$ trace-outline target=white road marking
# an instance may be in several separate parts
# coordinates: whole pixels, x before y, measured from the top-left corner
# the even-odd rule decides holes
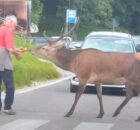
[[[0,130],[34,130],[42,125],[43,125],[49,122],[49,120],[38,120],[24,119],[19,119],[14,121],[1,126],[0,125]]]
[[[110,123],[89,123],[85,122],[80,124],[75,128],[72,130],[111,130],[111,128],[112,128],[114,124]]]
[[[5,97],[5,93],[3,91],[1,94],[1,99],[4,99]]]

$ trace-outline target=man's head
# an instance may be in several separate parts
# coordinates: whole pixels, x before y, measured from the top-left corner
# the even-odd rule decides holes
[[[8,26],[8,28],[9,26],[11,30],[15,30],[15,29],[17,25],[17,19],[15,15],[9,15],[5,17],[4,24]]]

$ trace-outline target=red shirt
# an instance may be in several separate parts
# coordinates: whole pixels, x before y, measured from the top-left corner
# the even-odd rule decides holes
[[[14,48],[14,32],[10,30],[10,28],[9,27],[5,25],[1,25],[0,28],[0,46],[8,49],[13,48]]]

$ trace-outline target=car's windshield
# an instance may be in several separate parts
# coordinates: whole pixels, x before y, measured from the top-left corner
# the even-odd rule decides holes
[[[133,47],[132,41],[131,39],[116,37],[95,37],[91,36],[93,37],[88,37],[85,41],[82,47],[80,48],[84,49],[89,48],[93,48],[101,50],[107,52],[125,52],[132,53],[134,52],[134,48]]]

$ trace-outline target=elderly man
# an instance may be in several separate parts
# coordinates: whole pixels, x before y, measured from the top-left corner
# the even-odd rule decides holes
[[[0,27],[0,112],[2,108],[1,93],[1,85],[3,80],[5,87],[6,85],[6,93],[4,103],[4,113],[7,114],[11,115],[15,115],[17,113],[12,109],[12,105],[14,100],[14,86],[13,73],[12,58],[11,54],[12,54],[17,58],[15,59],[19,60],[21,59],[21,55],[20,50],[19,48],[15,48],[14,45],[14,31],[17,25],[17,20],[16,16],[12,15],[7,15],[4,21],[4,22]]]

